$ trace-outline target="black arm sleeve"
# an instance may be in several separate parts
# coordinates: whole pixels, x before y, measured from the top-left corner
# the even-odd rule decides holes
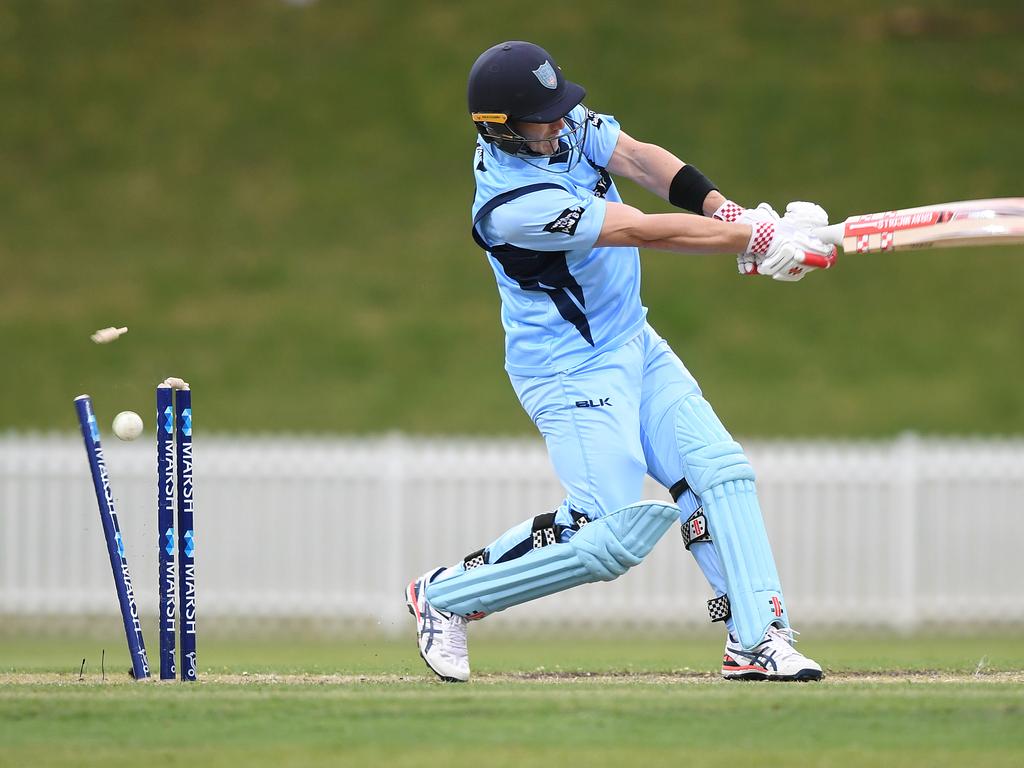
[[[715,185],[694,166],[687,164],[682,167],[672,180],[669,190],[669,202],[675,206],[703,216],[703,203],[709,193],[718,189]]]

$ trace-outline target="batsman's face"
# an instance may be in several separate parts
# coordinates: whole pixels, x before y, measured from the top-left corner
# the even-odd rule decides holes
[[[548,156],[555,154],[558,150],[558,137],[565,129],[565,120],[561,118],[555,122],[543,124],[518,122],[512,126],[519,134],[529,140],[526,145],[533,151],[541,155]]]

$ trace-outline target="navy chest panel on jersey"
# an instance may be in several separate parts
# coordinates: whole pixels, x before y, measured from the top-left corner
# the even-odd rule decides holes
[[[543,292],[550,298],[562,318],[573,325],[585,340],[593,347],[594,343],[589,323],[585,313],[586,300],[582,288],[569,270],[565,252],[537,252],[504,243],[491,249],[490,253],[501,265],[504,272],[524,290]]]
[[[540,183],[505,192],[494,197],[479,209],[473,219],[472,236],[479,247],[488,252],[498,261],[506,275],[517,282],[522,290],[543,292],[550,298],[562,318],[571,323],[590,345],[594,346],[591,329],[585,313],[586,299],[582,288],[570,271],[564,251],[548,252],[535,251],[505,243],[492,246],[485,241],[477,228],[477,224],[499,206],[524,195],[545,189],[563,189],[560,185],[549,183]]]

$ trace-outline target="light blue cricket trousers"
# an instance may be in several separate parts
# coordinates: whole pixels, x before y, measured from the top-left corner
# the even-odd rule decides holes
[[[562,541],[567,541],[574,533],[572,509],[593,520],[642,499],[644,476],[649,475],[668,489],[683,478],[684,470],[674,426],[678,405],[685,397],[702,397],[697,382],[664,340],[647,324],[641,333],[621,348],[602,354],[577,369],[545,377],[509,376],[523,407],[543,435],[555,471],[567,495],[557,511],[555,522],[563,528]],[[531,550],[532,520],[527,520],[504,533],[487,548],[487,562],[496,563],[518,557]],[[717,596],[726,592],[726,582],[718,555],[709,541],[693,544],[690,549]],[[685,521],[701,504],[689,488],[679,496],[680,520]]]

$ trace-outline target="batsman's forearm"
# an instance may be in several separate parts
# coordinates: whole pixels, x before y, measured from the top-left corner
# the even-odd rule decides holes
[[[706,197],[703,203],[703,214],[708,217],[712,216],[728,199],[717,190],[712,190]]]
[[[630,246],[687,253],[738,253],[745,250],[751,237],[751,228],[746,224],[728,223],[691,214],[676,213],[662,214],[645,214],[626,205],[609,203],[604,225],[596,246]]]

